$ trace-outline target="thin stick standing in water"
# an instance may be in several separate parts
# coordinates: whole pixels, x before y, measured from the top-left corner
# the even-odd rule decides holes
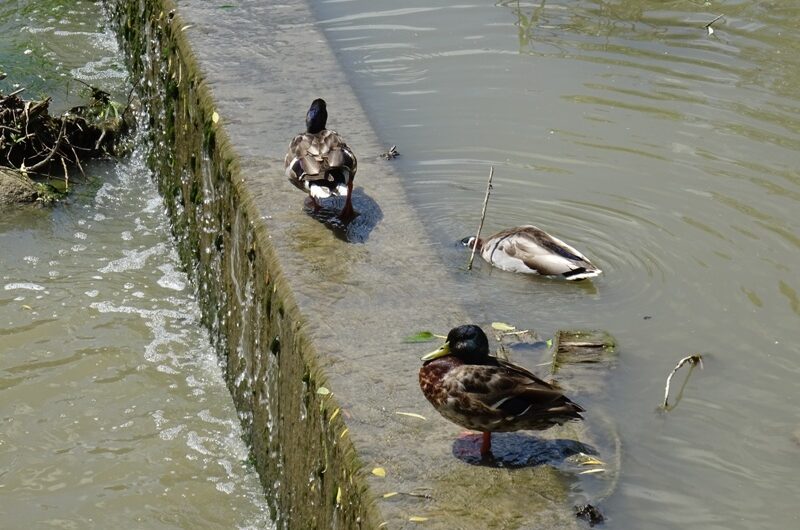
[[[490,171],[487,183],[486,192],[483,204],[479,227],[477,232],[468,264],[467,270],[471,270],[479,240],[481,231],[484,223],[488,202],[492,187],[493,171],[493,166],[490,166]]]
[[[716,17],[711,21],[705,25],[706,30],[707,29],[711,27],[714,23],[721,19],[726,15],[722,14]]]
[[[724,17],[724,14],[721,14],[705,25],[705,29],[707,30],[709,36],[713,35],[714,34],[714,30],[712,26],[713,24]]]
[[[662,406],[665,410],[669,409],[668,401],[670,389],[671,379],[675,374],[684,364],[689,363],[693,366],[698,365],[703,369],[702,356],[697,354],[686,357],[680,360],[669,375],[666,381],[664,400]]]

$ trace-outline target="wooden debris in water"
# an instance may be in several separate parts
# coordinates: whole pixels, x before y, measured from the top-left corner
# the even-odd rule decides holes
[[[487,206],[492,187],[493,172],[494,172],[493,166],[490,166],[490,171],[487,183],[487,185],[479,226],[475,238],[475,243],[473,244],[467,268],[467,270],[471,270],[477,247],[477,243],[480,237],[481,230],[482,230],[486,214]]]
[[[664,397],[662,408],[667,412],[676,406],[682,397],[683,391],[695,366],[699,365],[702,370],[703,367],[702,356],[698,354],[694,354],[683,358],[679,361],[668,376],[666,381]],[[680,368],[689,362],[690,366],[690,369],[679,392],[675,402],[671,407],[668,402],[669,398],[671,379]]]
[[[26,179],[38,178],[37,183],[47,184],[50,179],[62,181],[67,192],[70,177],[68,168],[73,167],[84,173],[80,161],[116,153],[118,141],[133,125],[133,114],[130,110],[130,104],[123,110],[119,104],[111,101],[109,93],[88,85],[91,90],[91,99],[87,105],[75,107],[58,117],[49,115],[50,97],[39,100],[25,100],[18,96],[26,89],[20,88],[6,95],[0,94],[0,166],[14,172]],[[56,190],[51,199],[57,198],[59,192]]]
[[[608,332],[601,330],[558,330],[553,336],[551,374],[558,374],[558,380],[562,383],[569,381],[569,388],[574,392],[599,393],[605,388],[607,371],[613,366],[617,358],[615,352],[616,344],[614,339]]]
[[[724,14],[720,14],[707,24],[706,23],[705,28],[707,31],[709,36],[714,34],[714,30],[712,26],[713,24],[724,17]]]
[[[615,341],[607,332],[599,330],[558,330],[554,337],[554,358],[553,362],[554,372],[563,364],[587,363],[596,363],[606,361],[609,357],[609,353],[615,349]]]

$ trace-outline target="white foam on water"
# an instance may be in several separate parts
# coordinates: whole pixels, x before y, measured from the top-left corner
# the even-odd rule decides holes
[[[176,438],[180,432],[185,429],[185,425],[177,425],[177,426],[161,430],[159,433],[159,437],[163,440],[172,440]]]
[[[228,494],[232,494],[234,490],[235,485],[231,482],[218,482],[214,485],[218,491]]]
[[[15,283],[10,283],[5,285],[4,288],[6,290],[23,290],[40,291],[44,291],[45,287],[35,283],[25,282],[17,282]]]
[[[157,196],[151,198],[147,201],[145,206],[142,211],[148,213],[154,213],[158,211],[163,208],[163,203],[161,197]]]
[[[208,437],[200,436],[196,431],[190,431],[187,436],[187,446],[199,453],[206,456],[215,454],[203,445],[210,441]]]
[[[122,250],[125,257],[113,260],[98,271],[105,273],[111,272],[119,272],[131,270],[140,270],[144,265],[149,257],[163,254],[168,248],[165,243],[159,243],[154,246],[141,250]]]
[[[119,65],[118,61],[110,58],[104,58],[97,61],[92,61],[80,67],[70,70],[70,74],[75,78],[92,80],[115,79],[123,79],[128,75],[123,68],[113,68]]]
[[[165,288],[177,291],[183,291],[186,287],[186,276],[182,271],[176,270],[175,266],[171,263],[167,263],[158,267],[164,274],[157,280],[157,284]]]

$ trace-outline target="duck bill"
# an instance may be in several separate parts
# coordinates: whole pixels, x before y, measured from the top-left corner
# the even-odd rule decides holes
[[[441,347],[434,351],[427,354],[420,359],[423,361],[428,361],[436,359],[450,354],[449,343],[445,342]]]

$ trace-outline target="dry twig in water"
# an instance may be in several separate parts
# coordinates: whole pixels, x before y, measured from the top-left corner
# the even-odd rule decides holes
[[[709,28],[710,27],[716,22],[724,17],[724,14],[721,14],[716,17],[711,21],[705,25],[705,28]]]
[[[60,130],[55,144],[48,155],[44,159],[27,169],[28,170],[33,172],[49,163],[52,158],[56,153],[59,149],[64,138],[64,134],[66,122],[62,120]],[[27,106],[26,111],[27,113]]]
[[[467,270],[471,270],[479,240],[481,231],[484,223],[488,202],[492,187],[493,171],[493,166],[490,166],[490,171],[487,183],[486,193],[484,199],[480,221],[474,244],[472,245],[472,249],[468,263]]]
[[[713,34],[714,33],[714,29],[712,27],[713,24],[724,17],[724,13],[716,17],[711,21],[705,25],[705,29],[707,30],[709,36]]]
[[[668,403],[671,380],[675,374],[683,365],[687,363],[691,364],[692,369],[698,364],[702,370],[703,367],[702,356],[698,354],[694,354],[681,359],[673,369],[666,380],[664,399],[662,406],[663,410],[670,410],[670,407]],[[686,380],[688,382],[688,377],[691,372],[691,368]]]

